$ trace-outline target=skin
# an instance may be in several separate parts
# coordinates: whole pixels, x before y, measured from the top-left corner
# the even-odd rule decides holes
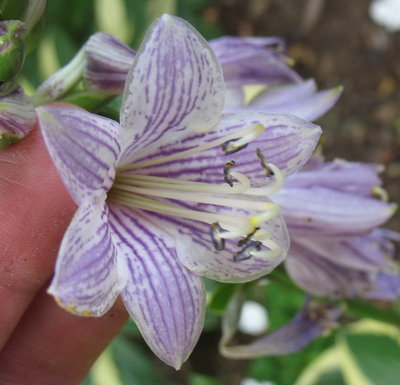
[[[96,358],[118,332],[127,320],[127,313],[119,300],[108,313],[100,318],[85,318],[71,315],[57,305],[52,297],[45,292],[51,278],[60,241],[77,207],[65,189],[48,155],[38,129],[34,129],[24,140],[0,151],[0,352],[0,385],[72,385],[79,384]]]

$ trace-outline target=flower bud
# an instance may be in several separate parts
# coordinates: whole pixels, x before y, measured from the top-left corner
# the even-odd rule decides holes
[[[24,137],[34,126],[36,122],[36,116],[34,108],[28,96],[24,92],[20,86],[16,86],[12,92],[6,96],[0,97],[0,149],[8,146]]]
[[[22,67],[24,59],[24,44],[22,37],[25,31],[25,25],[22,21],[15,20],[6,21],[0,22],[0,81],[3,82],[12,80],[19,72]]]

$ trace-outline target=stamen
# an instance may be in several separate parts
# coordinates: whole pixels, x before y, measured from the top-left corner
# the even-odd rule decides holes
[[[252,232],[246,235],[247,236],[237,242],[237,246],[241,247],[242,246],[245,244],[247,244],[249,240],[253,237],[258,230],[260,230],[259,226],[258,228],[257,226]]]
[[[236,163],[232,160],[233,161],[230,161],[225,164],[223,172],[224,172],[224,180],[229,186],[233,187],[233,178],[230,171],[231,167]]]
[[[224,250],[225,246],[225,239],[220,236],[221,233],[225,232],[218,223],[213,223],[211,226],[210,234],[215,250],[220,251]]]
[[[246,134],[240,137],[232,139],[227,141],[222,144],[222,150],[227,154],[232,154],[243,149],[252,141],[258,136],[265,130],[264,126],[260,124],[256,124],[252,127],[253,129]]]
[[[260,251],[262,243],[259,241],[253,241],[249,243],[243,248],[238,252],[234,253],[233,258],[234,262],[240,262],[249,259],[253,256],[253,252],[256,251]]]
[[[177,152],[171,155],[139,163],[135,163],[118,168],[119,171],[124,171],[142,168],[164,163],[174,160],[184,158],[194,154],[200,152],[219,146],[234,139],[236,140],[235,146],[242,146],[249,143],[261,134],[266,128],[260,124],[255,124],[238,130],[226,136],[204,144],[195,147],[188,150],[184,150],[180,152]]]
[[[126,192],[112,189],[109,195],[110,199],[116,202],[122,203],[131,207],[158,213],[195,220],[206,223],[212,224],[216,222],[220,223],[221,227],[229,231],[231,230],[235,230],[245,234],[252,230],[252,226],[247,218],[231,215],[216,214],[190,209],[183,208],[167,203],[144,197],[130,192]]]
[[[271,177],[275,175],[272,169],[266,161],[265,157],[264,156],[259,148],[257,148],[256,151],[257,156],[260,160],[261,165],[265,171],[267,177]]]
[[[242,145],[238,145],[238,143],[241,138],[236,138],[238,139],[233,139],[226,142],[221,145],[223,152],[227,155],[233,154],[247,147],[248,143],[246,143]]]

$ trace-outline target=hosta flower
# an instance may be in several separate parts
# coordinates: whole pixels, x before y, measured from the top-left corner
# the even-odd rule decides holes
[[[292,242],[286,265],[288,272],[296,283],[312,294],[334,297],[378,297],[378,292],[382,293],[381,298],[396,298],[400,293],[399,269],[394,262],[394,249],[387,232],[374,229],[386,222],[396,209],[396,205],[374,198],[374,194],[380,196],[384,195],[378,173],[382,168],[376,165],[336,160],[336,161],[319,164],[299,172],[286,179],[284,188],[274,195],[274,199],[282,208],[285,221],[288,227]],[[298,205],[299,198],[303,204]]]
[[[286,48],[282,39],[271,37],[253,37],[249,38],[237,37],[224,37],[211,41],[210,43],[221,63],[227,85],[227,92],[226,109],[260,110],[272,112],[283,112],[292,114],[311,121],[318,119],[334,105],[342,93],[342,86],[326,90],[318,91],[314,80],[304,80],[287,64],[288,60],[285,54]],[[255,97],[249,101],[245,100],[243,86],[250,85],[265,85],[264,89]]]
[[[301,309],[291,321],[279,328],[244,345],[232,345],[232,340],[236,332],[238,322],[242,309],[243,299],[241,294],[237,293],[230,301],[228,308],[223,317],[222,330],[222,337],[219,344],[219,349],[222,355],[229,358],[243,359],[255,358],[265,356],[272,356],[289,354],[298,351],[320,336],[325,335],[337,326],[337,321],[343,311],[343,307],[330,304],[315,300],[307,297]]]
[[[267,195],[276,191],[282,183],[282,177],[298,170],[310,156],[320,136],[319,127],[292,116],[259,112],[230,113],[221,116],[224,102],[224,82],[219,64],[207,43],[193,28],[181,19],[165,15],[153,25],[136,56],[127,78],[121,113],[121,123],[68,106],[44,106],[37,109],[41,129],[50,154],[66,186],[79,206],[78,210],[61,244],[54,278],[49,289],[61,305],[76,314],[100,316],[109,308],[119,294],[150,347],[164,361],[177,368],[192,350],[201,330],[204,311],[204,288],[200,275],[228,282],[242,282],[257,278],[269,272],[285,258],[289,243],[284,223],[279,214],[279,207],[268,200]]]

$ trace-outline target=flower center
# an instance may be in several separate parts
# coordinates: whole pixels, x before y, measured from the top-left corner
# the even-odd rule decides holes
[[[228,161],[221,171],[225,183],[208,183],[141,174],[137,170],[151,166],[163,164],[219,146],[225,154],[232,154],[246,147],[248,143],[258,136],[265,128],[259,124],[240,130],[236,131],[225,137],[167,156],[118,168],[115,181],[109,194],[109,199],[131,207],[156,213],[189,219],[209,224],[211,243],[217,251],[222,251],[225,247],[226,240],[238,239],[236,246],[238,250],[233,256],[234,261],[241,261],[255,256],[275,258],[281,254],[281,249],[278,244],[271,239],[267,231],[261,228],[262,224],[280,214],[279,206],[264,197],[279,190],[283,183],[283,177],[281,171],[275,166],[266,162],[264,155],[257,148],[256,155],[260,161],[260,165],[265,171],[267,182],[264,187],[252,187],[248,178],[243,174],[234,170],[235,161]],[[233,214],[226,214],[226,208],[235,209]]]

